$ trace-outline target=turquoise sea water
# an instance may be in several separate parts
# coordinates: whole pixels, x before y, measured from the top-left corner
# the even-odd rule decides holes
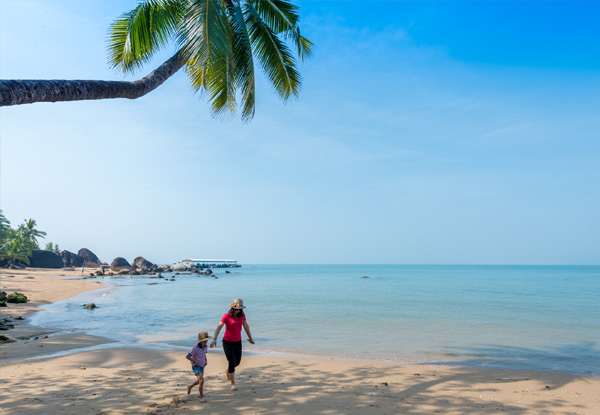
[[[191,347],[198,331],[206,330],[211,333],[235,296],[243,298],[247,307],[246,314],[257,345],[244,344],[244,350],[262,353],[280,352],[285,353],[391,360],[406,363],[437,363],[483,367],[546,370],[598,376],[600,372],[600,266],[434,266],[380,265],[245,265],[226,274],[224,270],[214,270],[218,279],[179,274],[174,281],[137,277],[103,278],[111,288],[89,293],[48,306],[32,318],[34,324],[86,332],[136,344],[165,343],[176,346]],[[100,308],[93,310],[82,309],[81,304],[93,300]]]

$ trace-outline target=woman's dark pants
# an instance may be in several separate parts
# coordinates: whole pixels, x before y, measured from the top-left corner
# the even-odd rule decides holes
[[[234,373],[236,367],[240,364],[242,356],[242,342],[240,341],[235,342],[223,340],[222,339],[223,349],[229,364],[228,369],[228,373]]]

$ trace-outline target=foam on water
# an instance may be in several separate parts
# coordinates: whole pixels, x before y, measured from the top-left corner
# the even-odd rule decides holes
[[[80,331],[134,343],[165,343],[181,346],[191,346],[198,331],[205,330],[212,332],[233,298],[242,297],[247,307],[246,312],[257,346],[245,345],[245,349],[266,352],[387,359],[408,363],[437,363],[504,368],[547,370],[592,375],[600,373],[600,267],[522,266],[260,265],[233,269],[229,275],[223,270],[215,270],[218,279],[188,275],[175,276],[176,281],[135,277],[105,278],[110,288],[47,306],[33,317],[34,324]],[[85,310],[80,306],[91,299],[100,307],[94,310]]]

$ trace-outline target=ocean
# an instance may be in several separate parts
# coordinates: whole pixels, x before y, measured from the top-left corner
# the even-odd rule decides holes
[[[246,313],[256,345],[244,344],[244,351],[262,354],[285,354],[390,361],[408,364],[438,364],[493,368],[553,371],[598,377],[600,373],[600,266],[468,266],[378,265],[245,265],[241,268],[213,270],[217,278],[192,275],[174,275],[175,280],[128,276],[100,278],[109,288],[81,294],[74,298],[45,306],[31,318],[33,324],[113,338],[123,344],[191,348],[199,330],[212,332],[234,298],[241,297],[247,307]],[[82,304],[94,301],[99,308],[92,310],[83,309]]]

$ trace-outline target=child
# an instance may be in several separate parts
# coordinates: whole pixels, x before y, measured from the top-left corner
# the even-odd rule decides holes
[[[188,386],[187,392],[188,396],[194,386],[199,385],[200,402],[203,403],[207,402],[204,397],[203,390],[204,379],[203,378],[204,369],[207,363],[206,355],[207,347],[207,341],[212,338],[206,331],[198,333],[198,342],[187,355],[186,359],[192,362],[192,369],[197,378],[195,382]]]

